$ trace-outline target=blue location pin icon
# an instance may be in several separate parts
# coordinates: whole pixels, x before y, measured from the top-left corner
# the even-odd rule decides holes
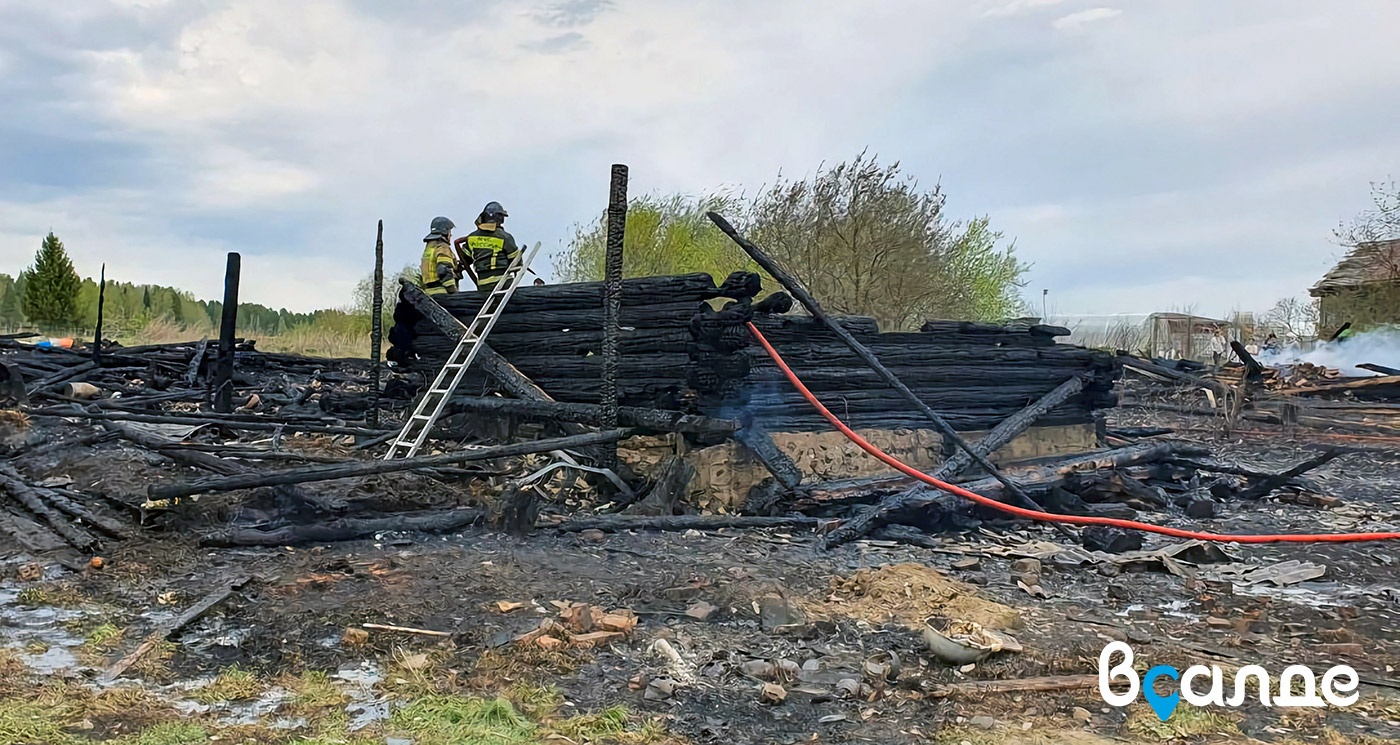
[[[1172,666],[1158,665],[1147,671],[1142,684],[1144,698],[1156,713],[1161,721],[1166,722],[1174,711],[1180,700],[1180,693],[1175,690],[1169,695],[1164,696],[1158,693],[1155,688],[1155,684],[1158,678],[1165,676],[1175,681],[1179,680],[1179,671]]]

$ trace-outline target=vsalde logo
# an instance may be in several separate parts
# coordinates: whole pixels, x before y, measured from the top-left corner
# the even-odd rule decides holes
[[[1123,707],[1135,702],[1140,689],[1144,698],[1163,722],[1167,721],[1182,700],[1193,706],[1241,706],[1246,700],[1246,682],[1253,677],[1257,683],[1260,702],[1266,706],[1301,707],[1349,706],[1358,700],[1359,676],[1353,668],[1343,665],[1333,667],[1322,676],[1320,698],[1316,678],[1310,668],[1295,664],[1284,669],[1271,696],[1269,673],[1260,665],[1247,665],[1235,674],[1232,696],[1225,698],[1225,678],[1218,666],[1194,665],[1181,674],[1175,667],[1164,665],[1152,666],[1140,680],[1133,667],[1134,653],[1128,643],[1112,642],[1103,649],[1099,658],[1098,685],[1102,697],[1110,706]],[[1162,696],[1154,686],[1163,676],[1179,683],[1179,690]],[[1111,687],[1116,681],[1126,681],[1128,691],[1116,694]],[[1116,653],[1125,657],[1117,666],[1109,666]],[[1204,693],[1198,692],[1204,678],[1210,688]]]

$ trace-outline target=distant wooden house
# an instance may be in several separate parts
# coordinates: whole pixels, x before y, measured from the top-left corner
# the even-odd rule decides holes
[[[1363,329],[1380,325],[1400,323],[1400,239],[1361,244],[1351,251],[1316,284],[1310,290],[1310,294],[1319,301],[1319,334],[1328,334],[1350,321],[1355,328]]]

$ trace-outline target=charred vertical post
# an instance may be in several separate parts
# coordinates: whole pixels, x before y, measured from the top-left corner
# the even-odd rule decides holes
[[[226,413],[232,411],[233,376],[235,355],[234,350],[236,334],[236,321],[241,260],[240,254],[231,251],[227,256],[227,262],[222,310],[219,354],[217,362],[215,385],[215,411]]]
[[[105,262],[101,265],[99,285],[99,295],[97,303],[97,312],[92,357],[93,362],[100,362],[102,339],[103,335],[105,290]]]
[[[379,220],[378,225],[375,252],[375,264],[373,278],[373,296],[372,303],[370,395],[370,405],[366,419],[369,428],[378,426],[380,391],[382,331],[383,319],[383,221]]]
[[[603,365],[600,392],[600,403],[603,408],[603,427],[610,428],[616,427],[618,412],[618,385],[621,288],[623,269],[623,250],[627,205],[628,168],[625,164],[612,165],[607,218],[604,300],[604,334],[602,344]],[[614,444],[604,448],[605,466],[610,468],[616,466],[616,448]]]

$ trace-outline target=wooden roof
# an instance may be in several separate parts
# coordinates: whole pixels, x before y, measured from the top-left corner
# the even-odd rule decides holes
[[[1310,294],[1315,297],[1331,294],[1343,289],[1384,282],[1400,282],[1400,239],[1361,244],[1351,251],[1316,284],[1310,290]]]

